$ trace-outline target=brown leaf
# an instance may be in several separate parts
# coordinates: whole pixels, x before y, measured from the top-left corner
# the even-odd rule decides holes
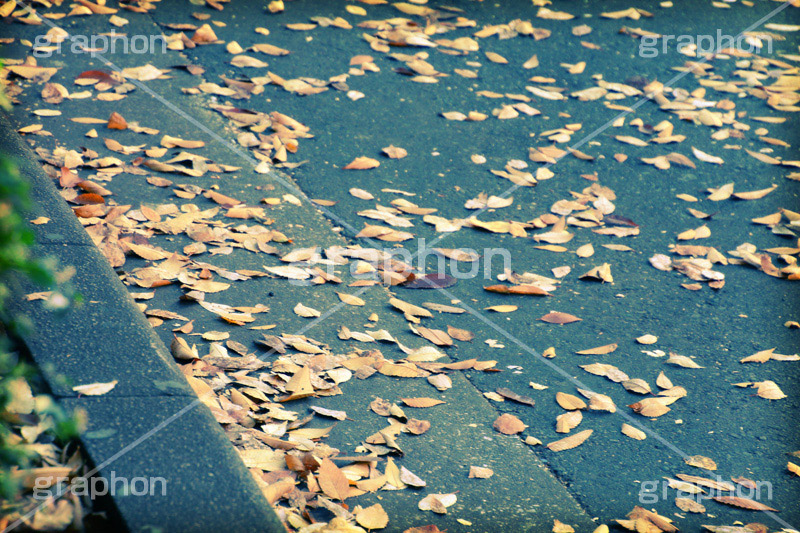
[[[706,509],[703,505],[696,501],[692,499],[688,498],[676,498],[675,503],[677,507],[683,511],[687,512],[700,513],[705,513]]]
[[[560,392],[559,391],[556,395],[556,401],[563,409],[570,410],[575,410],[584,409],[588,406],[583,400],[573,395]]]
[[[428,431],[431,427],[431,423],[427,420],[420,420],[411,418],[407,421],[405,425],[406,429],[411,433],[415,435],[420,435]]]
[[[699,455],[695,455],[684,459],[685,463],[689,465],[694,467],[712,471],[716,470],[717,466],[715,462],[711,459],[707,457]]]
[[[594,431],[589,429],[547,444],[549,450],[556,452],[572,449],[580,445],[588,439]]]
[[[551,312],[537,319],[547,323],[556,324],[567,324],[583,320],[576,316],[567,313],[552,311]]]
[[[494,52],[487,51],[485,54],[486,56],[491,62],[501,64],[507,64],[508,60],[504,57]]]
[[[593,268],[589,271],[580,276],[580,279],[591,279],[604,282],[611,283],[613,282],[613,277],[610,270],[610,263],[605,263],[601,265]]]
[[[406,150],[402,148],[391,145],[382,149],[383,153],[392,159],[400,159],[406,157],[408,154]]]
[[[426,408],[446,403],[443,401],[438,399],[423,397],[416,397],[414,398],[402,398],[403,403],[410,407],[419,408]]]
[[[672,410],[664,403],[663,398],[647,398],[633,404],[627,405],[632,409],[639,414],[646,417],[658,417],[663,415]]]
[[[463,342],[467,342],[471,341],[475,338],[475,334],[470,331],[453,327],[448,325],[447,332],[451,337],[455,339]]]
[[[645,440],[646,436],[645,432],[631,425],[625,423],[622,425],[621,432],[625,435],[636,440]]]
[[[603,355],[614,352],[618,347],[618,343],[614,343],[606,345],[579,351],[575,353],[582,355]]]
[[[438,346],[453,346],[453,341],[447,333],[441,330],[417,326],[415,329],[418,334],[427,340]]]
[[[343,167],[343,169],[355,169],[359,170],[370,169],[380,166],[380,162],[374,159],[362,156],[355,159],[350,163]]]
[[[418,508],[421,510],[430,510],[438,514],[447,514],[446,508],[456,503],[457,499],[457,495],[454,492],[449,494],[430,494],[421,500],[418,504]]]
[[[758,511],[767,511],[778,512],[778,510],[754,500],[746,498],[733,496],[718,496],[713,498],[715,501],[744,509]]]
[[[389,519],[388,515],[380,504],[375,504],[375,505],[362,509],[356,513],[355,518],[359,525],[369,530],[374,529],[380,529],[384,528],[388,525]]]
[[[340,292],[336,292],[340,300],[344,303],[348,305],[355,306],[365,306],[365,301],[357,296],[346,293]]]
[[[650,334],[646,334],[636,338],[636,341],[640,344],[646,345],[650,345],[656,343],[658,339],[655,335]]]
[[[328,497],[342,501],[348,497],[350,491],[348,479],[342,471],[329,459],[324,458],[317,472],[317,480],[321,489]]]
[[[677,478],[683,481],[710,488],[716,491],[734,491],[736,486],[729,482],[718,481],[711,479],[695,476],[683,474],[676,474]]]
[[[500,313],[508,313],[516,311],[518,308],[518,306],[512,305],[497,305],[493,306],[489,306],[484,309]]]
[[[505,413],[498,417],[493,424],[494,429],[503,434],[510,435],[518,434],[528,427],[527,425],[523,423],[520,419],[510,414]]]
[[[496,393],[504,398],[520,403],[528,405],[533,407],[535,403],[533,399],[527,396],[520,395],[514,392],[507,388],[502,387],[496,389]]]
[[[493,469],[486,467],[470,466],[468,477],[472,479],[474,478],[481,479],[488,479],[494,475]]]
[[[551,296],[550,293],[533,284],[522,284],[520,285],[497,285],[485,286],[484,290],[491,292],[502,294],[529,295],[542,296]]]
[[[108,129],[123,130],[127,129],[128,125],[125,119],[121,115],[116,112],[112,112],[108,120],[107,125]]]
[[[711,193],[707,199],[713,201],[722,201],[728,199],[733,194],[734,188],[734,183],[732,182],[724,185],[716,189],[708,189]]]
[[[72,390],[84,396],[97,396],[104,395],[114,389],[118,381],[114,380],[106,383],[95,383],[76,386],[72,387]]]
[[[771,187],[759,190],[736,193],[733,194],[734,197],[741,200],[754,200],[763,198],[776,189],[777,185],[773,184]]]
[[[558,416],[556,420],[556,432],[561,433],[567,433],[579,425],[583,418],[581,411],[569,411]]]
[[[456,284],[457,280],[456,278],[447,274],[439,273],[434,274],[427,274],[418,276],[414,275],[410,277],[406,282],[401,284],[402,287],[410,289],[432,289],[447,288]]]
[[[755,383],[754,386],[757,387],[757,395],[762,398],[773,400],[783,399],[787,397],[776,383],[770,380],[766,380],[764,381]]]

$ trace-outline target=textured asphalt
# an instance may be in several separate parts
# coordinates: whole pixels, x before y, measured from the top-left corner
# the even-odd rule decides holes
[[[676,450],[713,457],[722,477],[742,476],[774,483],[771,504],[788,523],[798,526],[798,481],[786,472],[787,454],[799,448],[795,414],[800,406],[797,363],[772,362],[756,366],[741,366],[738,359],[774,345],[779,353],[796,353],[798,332],[782,325],[797,318],[798,288],[746,267],[727,267],[724,290],[692,292],[679,288],[682,277],[653,270],[646,258],[666,251],[678,232],[698,225],[675,194],[700,194],[705,188],[736,180],[737,190],[754,190],[776,182],[781,186],[763,201],[720,204],[713,220],[714,244],[726,251],[747,240],[762,247],[791,245],[746,220],[799,204],[796,183],[752,160],[738,158],[721,168],[709,165],[663,172],[638,164],[618,165],[609,155],[620,150],[634,158],[646,154],[600,135],[601,147],[582,149],[607,156],[591,164],[567,158],[555,168],[558,179],[515,194],[514,220],[545,210],[553,202],[589,184],[578,175],[597,170],[602,183],[617,191],[617,213],[636,221],[644,232],[627,255],[595,246],[597,254],[588,260],[533,249],[528,241],[464,230],[442,242],[442,246],[503,247],[511,250],[515,270],[542,273],[568,263],[576,274],[603,262],[611,262],[615,278],[613,286],[572,282],[547,301],[514,299],[520,310],[509,316],[491,315],[508,333],[539,351],[553,345],[559,355],[553,362],[597,391],[610,394],[619,407],[638,397],[609,387],[603,378],[586,375],[577,365],[602,360],[652,382],[661,369],[690,392],[668,416],[643,423],[663,436],[671,447],[651,438],[639,443],[619,434],[620,419],[594,415],[581,424],[596,430],[592,439],[574,451],[557,454],[541,448],[527,448],[490,430],[497,412],[513,412],[532,428],[528,432],[546,441],[553,436],[553,421],[560,412],[549,391],[575,392],[573,385],[482,321],[464,314],[454,319],[437,318],[437,327],[450,324],[476,332],[477,340],[447,350],[453,359],[498,358],[504,373],[470,373],[442,398],[461,409],[431,411],[432,431],[409,446],[405,460],[412,471],[425,473],[432,491],[460,490],[458,512],[435,522],[451,531],[469,530],[454,520],[462,517],[489,531],[532,519],[529,530],[540,531],[561,504],[576,524],[585,524],[584,514],[604,520],[623,517],[636,503],[641,483],[692,472]],[[525,77],[509,67],[486,62],[477,83],[452,76],[434,86],[412,83],[391,70],[395,64],[382,59],[380,72],[348,81],[367,97],[354,103],[336,91],[302,98],[268,86],[265,95],[235,104],[263,111],[277,109],[310,126],[316,138],[302,141],[297,158],[309,162],[291,172],[291,177],[310,197],[336,200],[333,213],[360,229],[364,220],[354,214],[369,205],[348,195],[351,186],[369,189],[383,205],[395,197],[378,192],[387,187],[414,191],[421,206],[438,208],[442,217],[466,216],[462,203],[482,191],[497,195],[508,184],[469,162],[470,154],[483,153],[495,169],[511,158],[525,159],[531,132],[546,129],[536,118],[476,123],[449,122],[436,115],[444,110],[490,110],[496,105],[475,98],[472,91],[524,92]],[[285,58],[269,58],[270,70],[286,78],[305,76],[324,78],[346,71],[350,56],[371,52],[367,46],[335,29],[315,30],[313,42],[281,25],[315,16],[341,14],[341,8],[311,1],[289,3],[285,14],[270,17],[259,3],[234,3],[212,16],[227,26],[214,29],[221,40],[243,43],[268,41],[293,51]],[[542,76],[559,70],[558,62],[588,61],[591,68],[568,89],[585,88],[590,73],[602,73],[608,81],[624,81],[634,75],[662,79],[683,60],[675,54],[646,61],[635,57],[636,40],[611,35],[622,23],[591,18],[583,22],[604,30],[604,52],[592,54],[556,31],[548,41],[490,41],[491,49],[518,64],[538,52]],[[299,301],[322,310],[338,302],[331,291],[304,289],[267,279],[239,288],[236,284],[219,299],[231,305],[269,303],[271,321],[287,332],[302,326],[290,310]],[[688,18],[655,10],[658,17],[633,24],[666,34],[737,32],[776,5],[760,1],[752,11],[739,6],[727,11],[692,3]],[[209,139],[140,91],[119,103],[68,102],[61,107],[70,114],[105,117],[111,109],[180,137]],[[278,208],[273,215],[299,246],[353,243],[353,234],[332,232],[331,223],[311,208]],[[381,313],[381,325],[403,340],[414,338],[386,310],[383,289],[367,291],[367,307],[343,310],[329,323],[307,333],[337,349],[346,347],[335,335],[338,326],[363,324],[373,310]],[[344,395],[319,404],[361,413],[373,396],[431,395],[426,384],[377,378],[347,388]],[[179,88],[197,85],[201,79],[176,70],[172,79],[147,84],[226,139],[233,138],[223,121],[207,109],[210,98],[181,96]],[[552,129],[579,120],[587,133],[614,116],[599,106],[536,102]],[[275,185],[271,195],[280,196],[284,189],[271,178],[244,171],[221,184],[222,192],[254,204],[264,195],[257,186]],[[186,50],[183,59],[205,67],[204,80],[217,81],[220,74],[239,76],[221,45]],[[709,514],[675,518],[683,530],[697,530],[702,523],[770,522],[768,517],[709,503]],[[479,394],[503,386],[524,393],[532,380],[551,387],[535,408],[485,402]],[[703,370],[680,369],[644,355],[632,339],[644,333],[657,334],[660,348],[695,357]],[[419,495],[402,491],[380,500],[392,516],[404,516],[389,528],[399,530],[431,521],[414,508]],[[510,2],[502,5],[469,3],[470,16],[485,24],[530,17],[529,3]],[[389,143],[407,148],[410,157],[355,176],[340,168],[358,155],[376,156]],[[184,4],[164,2],[150,19],[131,16],[130,33],[153,31],[153,23],[191,22]],[[198,329],[221,329],[217,322],[177,302],[178,288],[160,289],[150,305],[174,310],[196,320]],[[331,444],[348,450],[375,429],[375,421],[363,415],[331,436]],[[448,289],[458,298],[478,308],[509,302],[508,296],[486,294],[475,280]],[[766,379],[778,381],[789,397],[774,403],[755,397],[731,384]],[[81,146],[86,128],[50,119],[46,126],[63,146]],[[115,199],[121,204],[141,201],[143,185],[133,177],[115,180]],[[585,318],[580,324],[552,326],[534,320],[553,308]],[[90,58],[58,59],[66,79],[103,64]],[[474,460],[491,465],[497,473],[492,480],[466,480],[465,471]],[[619,341],[619,351],[599,358],[571,355],[575,350]],[[770,125],[770,135],[797,145],[796,118],[783,125]],[[450,300],[426,291],[395,290],[399,297],[415,303]],[[223,147],[210,143],[202,154],[218,162],[244,164]],[[32,122],[24,113],[42,104],[30,94],[14,112],[19,126]],[[582,3],[564,7],[573,12],[624,9],[625,2],[604,2],[601,9]],[[250,267],[249,258],[236,254],[214,259],[227,268]],[[68,20],[83,32],[104,31],[101,19]],[[722,148],[703,135],[690,141],[700,149],[717,154]],[[648,505],[668,517],[678,511],[670,498]],[[434,62],[441,71],[460,66],[457,59],[442,55]],[[172,56],[147,58],[155,66],[166,67],[180,63]],[[126,131],[113,136],[124,144],[135,144],[139,137]],[[143,58],[113,57],[122,66],[141,66]],[[168,196],[147,188],[147,202],[162,203]],[[767,114],[755,102],[739,103],[752,115]],[[667,117],[646,108],[641,113],[651,124]],[[497,351],[478,341],[498,338],[507,348]],[[790,8],[773,22],[792,23],[797,14]],[[421,237],[436,237],[421,221],[414,230]],[[257,334],[236,330],[236,340],[249,343]],[[270,28],[269,40],[252,33],[255,25]],[[390,7],[369,8],[372,16],[390,16]],[[537,20],[537,26],[557,28],[564,23]],[[164,326],[156,331],[168,342],[172,332]],[[694,126],[676,123],[676,129],[689,134]],[[794,147],[780,155],[796,159]],[[208,177],[190,181],[207,187]],[[558,118],[565,108],[573,117]]]

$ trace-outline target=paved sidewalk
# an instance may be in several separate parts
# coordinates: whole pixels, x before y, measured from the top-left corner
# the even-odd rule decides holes
[[[4,114],[0,114],[0,150],[14,161],[30,187],[31,209],[23,215],[30,221],[43,216],[51,219],[47,225],[31,225],[36,237],[35,255],[57,258],[60,267],[75,267],[76,273],[71,282],[84,303],[64,311],[46,310],[41,299],[28,301],[26,295],[42,290],[23,278],[11,286],[13,311],[27,316],[32,322],[22,339],[56,399],[70,412],[80,408],[87,414],[88,426],[81,440],[94,472],[106,480],[144,478],[155,490],[144,495],[125,495],[120,487],[113,499],[116,526],[131,532],[175,531],[195,532],[226,531],[280,531],[284,530],[208,409],[199,402],[166,349],[115,274],[44,173],[37,157],[13,129]],[[72,386],[118,381],[111,391],[100,397],[80,396]],[[146,436],[182,410],[185,414],[151,437]],[[156,478],[165,479],[163,486],[149,483]]]

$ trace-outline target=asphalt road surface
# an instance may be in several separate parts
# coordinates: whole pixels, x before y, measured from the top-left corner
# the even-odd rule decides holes
[[[53,137],[28,136],[37,146],[91,149],[129,161],[135,157],[107,151],[101,141],[106,136],[126,145],[156,145],[159,137],[77,123],[71,117],[107,117],[112,111],[164,134],[207,141],[193,152],[243,170],[195,178],[147,172],[219,191],[256,207],[260,199],[291,193],[274,175],[253,172],[251,154],[236,136],[244,132],[210,107],[226,104],[264,114],[277,111],[305,125],[313,138],[300,138],[282,171],[308,198],[324,200],[325,214],[286,201],[267,209],[276,226],[295,241],[279,245],[281,255],[295,247],[347,245],[492,250],[509,258],[508,268],[558,280],[551,297],[497,294],[483,288],[504,283],[501,261],[480,263],[479,275],[440,290],[389,289],[399,299],[421,306],[427,302],[463,307],[464,314],[435,313],[421,325],[447,331],[448,325],[474,333],[474,339],[441,348],[452,361],[495,359],[500,372],[463,371],[474,394],[455,397],[428,418],[463,422],[465,434],[434,434],[404,444],[404,461],[427,474],[438,492],[482,493],[482,480],[466,479],[467,462],[447,450],[468,449],[496,472],[492,482],[509,490],[485,494],[474,528],[415,509],[421,494],[379,492],[392,531],[431,522],[451,531],[498,530],[494,516],[524,516],[537,502],[525,498],[526,470],[541,462],[591,518],[607,523],[625,517],[635,504],[654,509],[682,530],[697,531],[701,525],[762,522],[772,530],[800,526],[800,477],[787,470],[787,462],[799,463],[797,358],[743,364],[740,360],[764,349],[790,356],[798,352],[798,285],[762,265],[714,264],[725,286],[713,288],[676,270],[660,271],[648,261],[658,253],[681,259],[672,246],[713,247],[727,258],[745,242],[768,256],[777,271],[797,259],[797,225],[790,224],[798,205],[796,104],[791,99],[770,106],[763,88],[783,80],[797,94],[798,33],[763,26],[798,24],[797,8],[788,6],[755,28],[748,27],[781,6],[777,1],[636,5],[654,16],[635,19],[601,16],[630,8],[630,2],[561,2],[547,8],[576,16],[557,20],[530,2],[455,2],[433,14],[407,15],[391,5],[352,4],[367,11],[367,17],[346,11],[345,2],[289,1],[282,12],[271,14],[265,3],[232,1],[220,11],[183,2],[162,2],[148,15],[119,12],[131,22],[118,32],[152,34],[157,23],[167,35],[182,29],[172,24],[203,24],[191,12],[208,14],[220,43],[138,57],[134,54],[105,54],[114,64],[172,69],[166,78],[141,82],[168,102],[170,108],[138,86],[127,99],[98,102],[94,97],[62,102],[63,117],[31,117],[31,110],[54,107],[41,100],[41,84],[14,79],[23,89],[13,113],[20,127],[41,122]],[[491,432],[491,420],[477,417],[509,412],[528,427],[522,434],[548,443],[565,436],[556,432],[556,417],[567,412],[555,400],[555,392],[579,395],[576,387],[609,395],[617,413],[588,410],[572,433],[592,428],[592,438],[570,451],[554,452],[541,444],[504,456],[488,439],[518,439]],[[233,282],[231,289],[206,297],[221,304],[270,306],[268,333],[293,333],[309,322],[292,311],[298,302],[322,311],[340,303],[328,287],[301,286],[273,279]],[[761,55],[776,61],[759,64],[754,57],[719,57],[684,74],[687,62],[702,59],[681,54],[671,41],[655,57],[642,57],[643,41],[630,34],[641,30],[676,36],[737,35],[745,29],[771,32],[760,37],[774,49]],[[381,315],[372,329],[385,327],[406,346],[419,347],[426,342],[412,334],[388,304],[388,293],[378,286],[364,293],[365,307],[344,306],[306,334],[330,345],[334,354],[376,346],[340,339],[340,326],[364,332],[370,313]],[[373,49],[364,37],[390,30],[388,26],[357,27],[362,21],[407,17],[424,27],[456,23],[453,31],[416,36],[417,39],[454,39],[519,19],[551,33],[479,36],[479,51],[454,46],[414,46],[414,41]],[[666,486],[678,473],[729,481],[740,476],[761,483],[757,500],[780,511],[769,516],[701,498],[703,513],[686,512],[677,507],[675,489]],[[392,226],[360,214],[377,206],[398,206],[397,199],[435,210],[434,216],[462,221],[478,212],[464,205],[481,194],[513,197],[513,204],[478,211],[481,222],[521,223],[502,233],[466,226],[450,233],[423,220],[423,213],[393,211],[413,226]],[[224,331],[253,351],[262,332],[224,324],[197,305],[178,301],[183,291],[175,284],[157,289],[148,306],[195,318],[195,332]],[[393,378],[342,383],[343,395],[302,402],[347,411],[351,419],[376,396],[392,397]],[[122,174],[105,184],[117,205],[183,202],[168,189],[148,186],[140,176]],[[567,155],[549,168],[553,177],[522,188],[491,171],[548,173],[531,159],[529,149],[573,147],[591,158]],[[63,83],[71,93],[82,88],[71,84],[82,71],[110,68],[95,56],[58,54],[37,61],[61,69],[50,81]],[[637,416],[628,406],[668,388],[655,384],[660,372],[687,392],[659,417]],[[193,257],[230,270],[280,263],[275,258],[253,257],[243,250]],[[601,362],[643,380],[653,393],[638,394],[600,375],[591,375],[580,366]],[[563,207],[595,184],[614,191],[594,207],[605,211],[606,223],[580,217],[583,207]],[[269,66],[233,66],[226,45],[235,40],[244,50],[260,42],[289,51],[285,56],[243,51]],[[106,16],[70,17],[53,21],[75,35],[110,31]],[[367,434],[342,421],[326,442],[350,456]],[[18,41],[46,32],[47,27],[10,24],[3,31],[16,38],[3,55],[20,60],[30,50]],[[708,200],[709,190],[733,181],[735,193],[777,187],[761,199]],[[411,233],[413,238],[400,242],[367,240],[356,236],[368,224]],[[259,90],[233,98],[201,83],[254,79]],[[548,231],[535,223],[565,216],[573,237],[566,241],[535,238]],[[774,381],[786,396],[774,401],[736,384]],[[657,80],[668,87],[664,94],[670,102],[682,102],[669,110],[639,92]],[[178,252],[193,241],[184,235],[152,235],[150,243]],[[498,387],[535,398],[535,406],[497,400]],[[354,27],[291,28],[286,25],[344,18]],[[667,170],[641,160],[677,152],[692,166],[673,161]],[[583,319],[571,324],[551,324],[538,319],[551,311],[568,313]],[[609,264],[613,282],[578,277],[597,266]],[[621,424],[635,422],[649,432],[643,441],[621,434]],[[682,138],[670,144],[655,143],[663,120]],[[236,147],[235,153],[174,111],[173,106]],[[717,463],[708,471],[685,464],[685,458],[701,454]],[[570,95],[606,83],[625,85],[608,88],[596,99]],[[342,168],[359,156],[381,164],[365,171]],[[478,111],[486,120],[449,120],[441,113]],[[671,353],[687,356],[699,369],[666,363]],[[132,256],[118,269],[122,275],[147,264]],[[404,355],[391,342],[378,345],[388,359]],[[400,159],[385,157],[383,147],[401,147],[409,154]],[[430,273],[437,270],[437,255],[413,266]],[[789,209],[771,226],[750,221]],[[415,386],[418,396],[438,396],[422,379]],[[607,354],[578,354],[577,351],[618,344]],[[601,235],[592,229],[617,228],[634,236]],[[745,152],[747,150],[795,164],[772,164]],[[486,311],[489,306],[517,305],[512,313]],[[156,327],[167,344],[174,324]],[[620,135],[651,141],[641,146],[617,139]],[[367,190],[375,199],[354,197],[351,187]],[[205,70],[198,76],[175,66],[196,65]],[[706,226],[710,235],[677,236]],[[487,428],[489,433],[467,433],[471,423]],[[327,90],[309,95],[296,94],[316,85]],[[649,333],[658,339],[647,345],[635,339]],[[98,127],[99,139],[85,139],[87,129]],[[708,125],[707,107],[723,122]],[[192,201],[205,209],[216,204],[199,197]],[[765,122],[754,117],[786,117],[784,122]],[[538,67],[522,67],[535,53]],[[694,208],[710,216],[700,219],[686,209]],[[554,347],[555,357],[541,358],[542,351]],[[703,161],[709,153],[723,164]]]

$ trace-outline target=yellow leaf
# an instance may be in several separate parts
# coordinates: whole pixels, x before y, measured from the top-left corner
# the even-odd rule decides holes
[[[103,395],[111,391],[119,381],[114,380],[106,383],[94,383],[85,385],[81,385],[73,387],[72,390],[86,396],[98,396]]]
[[[517,310],[519,306],[511,305],[496,305],[494,306],[486,307],[485,310],[501,313],[509,313]]]
[[[336,292],[336,293],[342,302],[348,305],[355,306],[364,306],[365,304],[364,300],[356,296],[346,293],[340,292]]]
[[[572,449],[580,445],[588,439],[594,430],[588,429],[562,439],[547,444],[547,447],[552,451],[557,452]]]
[[[384,528],[388,525],[389,519],[387,514],[380,504],[375,504],[375,505],[362,509],[356,513],[355,517],[359,525],[369,530],[374,529],[380,529]]]

